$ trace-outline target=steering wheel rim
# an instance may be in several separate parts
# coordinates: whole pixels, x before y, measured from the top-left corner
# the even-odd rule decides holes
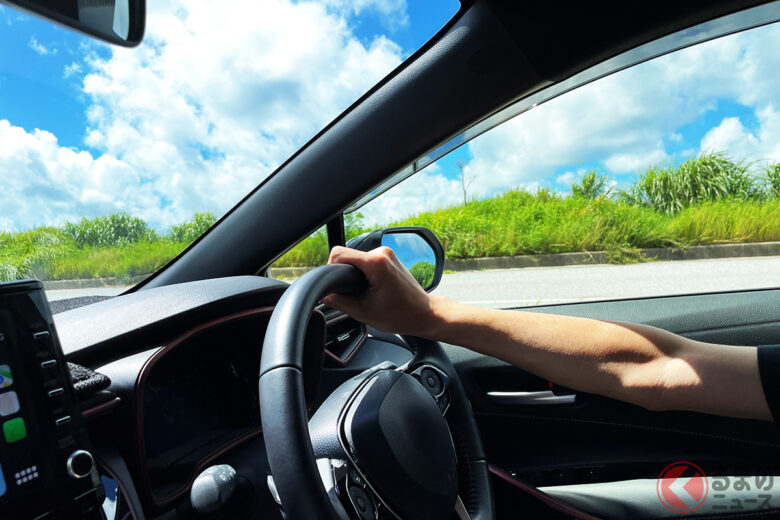
[[[268,460],[275,486],[288,518],[293,520],[316,518],[342,520],[348,517],[336,498],[328,494],[321,479],[311,435],[304,394],[303,361],[306,330],[314,307],[321,297],[332,292],[359,293],[366,285],[365,276],[354,266],[339,264],[319,267],[307,273],[288,288],[276,306],[268,326],[262,350],[258,388],[262,425]],[[454,368],[438,343],[408,337],[416,351],[412,365],[431,364],[448,376],[451,399],[447,420],[458,460],[459,490],[467,517],[476,520],[490,520],[494,519],[493,502],[486,460],[472,411]]]

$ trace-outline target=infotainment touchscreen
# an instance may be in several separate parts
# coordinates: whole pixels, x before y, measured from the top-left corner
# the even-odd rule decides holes
[[[25,371],[19,355],[12,347],[14,333],[10,312],[0,309],[0,503],[15,503],[27,496],[39,495],[44,492],[49,470],[49,464],[40,458],[42,454],[35,449],[41,444],[40,429],[30,395],[30,382],[23,377]]]
[[[95,506],[101,502],[103,493],[91,453],[91,448],[76,400],[67,366],[60,347],[42,285],[36,281],[0,283],[0,519],[98,518]]]

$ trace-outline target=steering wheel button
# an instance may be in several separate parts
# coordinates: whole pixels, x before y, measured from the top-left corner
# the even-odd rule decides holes
[[[435,396],[440,394],[443,389],[443,383],[440,375],[434,370],[430,368],[424,368],[420,374],[420,380],[428,392]]]
[[[356,511],[362,520],[374,520],[376,516],[374,506],[371,500],[364,490],[361,488],[353,486],[349,488],[348,492]]]

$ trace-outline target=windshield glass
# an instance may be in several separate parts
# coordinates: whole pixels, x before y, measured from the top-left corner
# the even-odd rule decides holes
[[[404,0],[238,1],[229,3],[175,0],[149,3],[145,41],[136,49],[115,48],[0,5],[0,281],[32,277],[45,281],[50,299],[116,294],[154,272],[177,255],[310,138],[432,36],[459,8],[458,0],[408,3]]]

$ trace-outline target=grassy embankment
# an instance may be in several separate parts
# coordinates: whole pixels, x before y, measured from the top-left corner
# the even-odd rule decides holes
[[[191,220],[171,228],[164,236],[155,232],[142,220],[125,214],[115,214],[109,216],[82,220],[77,223],[69,223],[61,227],[39,227],[28,231],[13,233],[0,233],[0,280],[9,280],[30,277],[46,280],[112,277],[125,279],[154,272],[178,254],[216,221],[212,214],[196,214]]]
[[[449,259],[581,251],[607,250],[615,263],[639,261],[638,249],[652,247],[684,247],[701,244],[780,241],[780,163],[767,167],[759,177],[748,174],[745,166],[718,155],[707,155],[692,159],[676,167],[651,168],[640,174],[637,182],[623,189],[609,189],[605,178],[591,171],[574,185],[570,197],[543,190],[533,193],[515,190],[487,199],[416,215],[390,225],[420,225],[431,229],[441,238]],[[163,234],[156,233],[142,220],[122,214],[89,219],[59,227],[45,227],[17,233],[0,233],[0,281],[31,276],[43,279],[70,279],[104,277],[128,278],[153,272],[181,251],[214,221],[213,215],[201,214]],[[327,259],[327,238],[323,230],[300,243],[275,263],[276,267],[320,265]],[[348,236],[354,236],[365,231],[357,215],[348,218]]]
[[[423,213],[389,224],[423,226],[432,229],[442,241],[448,259],[588,251],[607,251],[615,263],[641,261],[636,250],[653,247],[685,247],[704,244],[761,242],[780,240],[780,163],[766,167],[759,176],[749,174],[744,163],[736,163],[721,155],[713,154],[691,159],[676,167],[651,168],[641,173],[636,183],[621,189],[608,188],[607,179],[592,170],[573,185],[569,197],[543,190],[534,193],[512,190],[492,198]],[[306,239],[280,259],[278,266],[308,266],[322,264],[327,257],[327,241],[324,231]],[[347,236],[354,236],[365,231],[353,223]]]

